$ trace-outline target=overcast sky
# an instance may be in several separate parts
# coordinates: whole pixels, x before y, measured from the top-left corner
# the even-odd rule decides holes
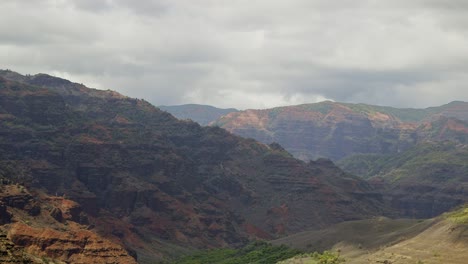
[[[13,70],[25,74],[46,73],[78,82],[94,88],[115,90],[132,97],[143,98],[157,105],[169,105],[189,103],[211,104],[218,107],[261,108],[321,101],[325,99],[402,107],[424,107],[444,104],[454,100],[468,101],[468,0],[322,0],[60,0],[0,0],[0,68]]]

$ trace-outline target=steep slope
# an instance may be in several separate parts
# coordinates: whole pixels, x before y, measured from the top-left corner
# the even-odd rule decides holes
[[[344,173],[330,162],[325,160],[307,163],[294,159],[277,144],[267,145],[238,137],[216,127],[202,127],[192,121],[180,121],[144,101],[128,98],[111,91],[99,91],[46,75],[17,77],[22,83],[0,78],[0,162],[5,163],[4,170],[11,180],[22,182],[29,188],[42,189],[50,194],[64,195],[82,206],[84,212],[94,219],[96,231],[135,250],[141,263],[149,263],[156,258],[193,247],[215,247],[245,243],[249,237],[268,238],[351,219],[359,219],[388,212],[381,202],[382,198],[370,185],[356,177]]]
[[[305,160],[311,160],[321,157],[326,157],[336,161],[354,154],[373,153],[382,154],[397,153],[421,141],[432,140],[440,140],[439,135],[433,132],[440,124],[451,120],[444,128],[442,135],[444,139],[450,137],[453,131],[466,142],[468,130],[464,129],[460,130],[457,123],[468,119],[468,102],[453,102],[443,106],[424,109],[401,109],[360,104],[338,103],[327,101],[321,103],[282,107],[263,110],[249,110],[232,113],[222,117],[211,124],[224,128],[233,133],[249,138],[253,138],[266,143],[277,142],[296,157]]]
[[[394,207],[399,209],[401,214],[411,217],[427,218],[440,214],[457,205],[468,202],[468,145],[446,141],[441,142],[430,142],[417,145],[399,154],[387,155],[359,155],[348,158],[340,162],[341,167],[350,172],[369,177],[369,181],[380,187]]]
[[[355,221],[338,224],[321,231],[310,231],[301,233],[275,241],[274,244],[283,244],[311,251],[323,248],[339,251],[348,264],[377,263],[412,264],[417,263],[440,263],[461,264],[465,263],[468,256],[466,249],[468,245],[468,209],[464,208],[443,215],[436,218],[422,221],[412,220],[393,220],[382,218],[378,218],[371,220]],[[306,263],[306,258],[287,261],[281,263]]]
[[[162,106],[158,106],[158,108],[171,114],[177,118],[182,120],[186,119],[190,119],[200,124],[201,125],[205,126],[221,117],[225,115],[233,112],[237,112],[238,110],[233,108],[223,109],[207,105],[191,104],[184,104],[186,105]]]

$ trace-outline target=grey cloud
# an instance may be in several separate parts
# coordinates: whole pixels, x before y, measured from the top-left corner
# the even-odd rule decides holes
[[[114,0],[113,3],[132,10],[138,14],[142,14],[151,16],[160,15],[168,11],[172,4],[178,1],[160,0],[142,0],[138,1],[126,0]]]
[[[436,10],[441,8],[445,9],[461,11],[462,10],[468,10],[468,2],[467,2],[463,0],[453,0],[449,1],[439,0],[418,0],[419,4],[422,5],[434,8]]]
[[[109,11],[112,7],[112,2],[109,0],[102,0],[98,1],[92,0],[72,0],[72,4],[73,4],[75,8],[86,10],[86,11],[97,12]]]
[[[400,106],[426,106],[446,103],[452,100],[468,100],[468,95],[463,86],[467,79],[464,73],[468,71],[468,20],[466,15],[467,5],[462,1],[417,0],[413,1],[325,1],[313,0],[272,1],[154,0],[131,1],[127,0],[90,1],[86,0],[38,1],[21,1],[0,1],[0,58],[4,67],[27,73],[48,72],[104,89],[114,89],[131,96],[143,98],[156,104],[204,103],[222,107],[257,108],[279,105],[312,102],[323,99]]]

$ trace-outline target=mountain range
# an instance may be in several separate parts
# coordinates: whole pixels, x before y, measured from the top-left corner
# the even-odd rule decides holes
[[[468,147],[468,103],[458,101],[442,106],[423,109],[403,109],[356,104],[329,102],[260,110],[235,111],[195,105],[183,106],[187,114],[198,112],[199,117],[185,115],[179,120],[169,113],[180,106],[160,109],[143,100],[131,98],[110,90],[98,90],[45,74],[24,75],[8,70],[0,70],[0,261],[7,263],[23,262],[30,263],[153,263],[201,249],[242,246],[253,240],[271,240],[308,250],[342,249],[347,258],[358,263],[367,257],[377,261],[391,261],[395,263],[414,263],[412,253],[405,253],[405,260],[389,256],[406,245],[414,251],[429,237],[446,241],[447,248],[467,245],[462,237],[466,229],[466,208],[431,220],[393,220],[388,218],[431,218],[468,201]],[[373,230],[368,237],[347,231],[351,230]],[[202,126],[193,120],[203,120],[211,126]]]
[[[51,197],[46,199],[65,199],[76,203],[75,217],[65,217],[66,212],[58,206],[48,206],[35,199],[43,214],[54,216],[68,226],[76,226],[71,232],[85,229],[116,243],[142,263],[151,263],[158,259],[187,251],[187,249],[241,245],[251,239],[269,239],[311,228],[316,228],[347,220],[362,219],[381,214],[392,215],[391,210],[383,204],[382,195],[363,179],[344,172],[327,159],[308,162],[295,159],[278,144],[268,145],[234,135],[218,127],[203,127],[191,121],[180,121],[143,100],[132,99],[112,91],[95,90],[66,80],[43,74],[24,76],[11,71],[1,71],[0,76],[0,177],[29,192]],[[36,256],[71,261],[73,255],[81,254],[82,249],[64,253],[65,246],[55,245],[56,255],[37,250],[37,238],[34,243],[21,243],[27,253]],[[14,226],[19,222],[34,229],[36,223],[15,214],[15,205],[5,202],[5,211],[14,215],[1,228],[8,238],[14,237]],[[50,225],[46,227],[67,233],[58,226]]]

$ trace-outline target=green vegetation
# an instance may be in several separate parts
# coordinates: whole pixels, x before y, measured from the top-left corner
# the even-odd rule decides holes
[[[345,259],[341,258],[338,253],[336,253],[328,251],[325,251],[321,254],[316,252],[312,253],[297,255],[294,257],[290,259],[288,259],[284,261],[278,262],[278,264],[296,264],[294,263],[301,264],[334,264],[345,263]]]
[[[456,223],[461,224],[468,224],[468,205],[465,205],[460,208],[460,209],[444,214],[444,217]]]
[[[283,246],[274,246],[265,242],[254,242],[240,249],[218,249],[207,251],[203,251],[190,256],[186,256],[176,261],[172,262],[172,264],[244,264],[248,263],[255,264],[267,264],[276,263],[279,261],[287,259],[300,254],[300,251]],[[326,264],[330,262],[322,262]]]
[[[339,254],[328,251],[326,251],[321,254],[316,252],[312,253],[302,253],[298,250],[289,248],[283,245],[279,246],[275,246],[265,242],[255,242],[239,249],[218,249],[206,251],[202,251],[192,255],[183,257],[171,263],[174,264],[248,264],[270,264],[275,263],[288,264],[299,263],[322,264],[336,264],[343,263],[346,261],[338,255]]]

